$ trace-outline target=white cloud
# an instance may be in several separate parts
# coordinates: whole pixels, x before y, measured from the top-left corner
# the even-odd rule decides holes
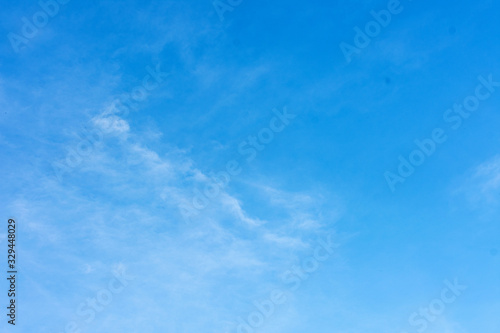
[[[500,187],[500,156],[496,156],[495,158],[482,164],[478,166],[474,175],[474,179],[478,180],[480,188],[482,193],[486,194],[490,194],[492,192],[497,192]]]
[[[111,115],[113,116],[98,116],[93,118],[92,121],[95,126],[102,131],[107,134],[123,135],[129,132],[130,128],[128,122],[121,118],[117,116]]]
[[[500,198],[500,155],[494,157],[489,160],[482,163],[473,169],[473,170],[457,191],[459,193],[463,193],[472,205],[480,205],[497,203]]]

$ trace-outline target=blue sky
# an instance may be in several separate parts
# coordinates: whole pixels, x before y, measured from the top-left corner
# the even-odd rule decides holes
[[[7,218],[15,218],[18,226],[18,332],[190,332],[329,333],[498,332],[500,246],[500,131],[500,37],[497,14],[500,6],[496,1],[332,1],[220,1],[183,1],[59,2],[56,8],[25,0],[2,3],[0,57],[0,119],[2,228],[0,246],[7,252]],[[367,33],[366,27],[375,20],[372,12],[390,14],[390,21]],[[1,332],[14,331],[2,312]],[[358,49],[348,57],[341,48],[342,42]],[[362,39],[369,45],[356,46],[356,39]],[[2,291],[1,304],[9,302]]]

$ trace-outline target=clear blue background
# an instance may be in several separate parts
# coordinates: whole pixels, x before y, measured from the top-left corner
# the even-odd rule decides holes
[[[500,157],[500,88],[455,131],[442,119],[445,111],[474,92],[480,74],[500,82],[500,28],[498,24],[499,3],[495,1],[402,1],[403,10],[348,64],[338,44],[353,43],[355,26],[363,27],[372,19],[369,11],[387,9],[387,1],[244,1],[220,19],[210,1],[69,1],[19,53],[14,52],[6,35],[21,32],[22,17],[30,17],[41,9],[35,0],[14,2],[2,1],[0,56],[0,172],[2,176],[0,250],[6,255],[6,220],[14,216],[18,222],[19,284],[18,332],[63,332],[67,322],[76,321],[83,332],[235,332],[236,320],[256,310],[252,302],[264,300],[274,288],[288,289],[279,276],[311,254],[319,239],[334,231],[338,252],[316,270],[265,323],[257,332],[314,332],[321,333],[416,332],[407,317],[439,296],[446,279],[457,279],[468,288],[425,332],[499,332],[500,227],[499,223]],[[223,170],[228,160],[245,161],[238,152],[238,144],[268,126],[274,110],[285,108],[297,117],[250,163],[241,163],[242,171],[207,208],[190,223],[184,222],[177,207],[206,185],[206,174]],[[98,128],[115,99],[140,85],[148,67],[159,65],[170,76],[130,113],[112,116],[118,126],[103,136],[102,143],[58,181],[52,168],[82,141],[78,133]],[[449,139],[392,193],[383,177],[386,171],[396,172],[399,154],[407,157],[416,147],[413,140],[428,138],[436,126],[445,129]],[[87,325],[76,313],[77,307],[105,287],[115,271],[124,268],[135,279]],[[1,331],[11,331],[2,310]],[[0,290],[2,305],[8,298]]]

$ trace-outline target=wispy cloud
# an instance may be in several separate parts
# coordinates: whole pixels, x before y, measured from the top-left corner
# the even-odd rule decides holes
[[[486,205],[490,206],[498,203],[500,196],[500,156],[496,156],[476,166],[470,171],[461,185],[457,189],[455,193],[461,193],[468,199],[469,203],[477,207]]]

